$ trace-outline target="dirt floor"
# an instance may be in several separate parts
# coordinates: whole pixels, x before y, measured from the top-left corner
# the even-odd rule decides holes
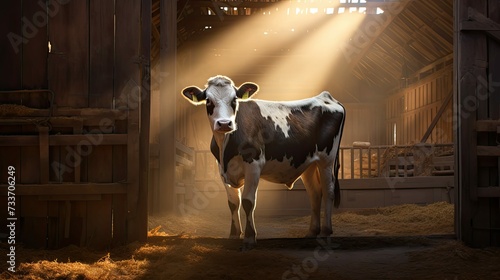
[[[306,232],[310,217],[256,217],[258,232],[258,247],[248,252],[240,252],[241,240],[230,240],[226,238],[229,231],[229,213],[200,213],[195,216],[167,216],[150,218],[150,235],[146,243],[135,243],[105,251],[92,251],[74,246],[49,251],[41,250],[18,249],[17,254],[19,262],[16,273],[2,272],[0,279],[341,279],[500,279],[500,248],[472,249],[453,239],[453,206],[446,203],[438,203],[427,206],[408,205],[337,213],[333,217],[334,235],[328,239],[301,238]]]

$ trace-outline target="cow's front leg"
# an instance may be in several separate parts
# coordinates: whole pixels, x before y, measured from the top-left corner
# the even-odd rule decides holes
[[[229,239],[240,239],[242,231],[241,228],[240,214],[241,194],[241,188],[234,188],[229,185],[225,184],[228,200],[228,204],[231,214],[231,225]]]
[[[256,237],[257,233],[255,225],[254,216],[254,212],[257,200],[257,189],[260,175],[260,171],[255,168],[249,168],[249,170],[247,169],[245,176],[245,183],[243,191],[242,200],[242,205],[246,215],[246,223],[242,251],[249,250],[255,247],[256,243]]]

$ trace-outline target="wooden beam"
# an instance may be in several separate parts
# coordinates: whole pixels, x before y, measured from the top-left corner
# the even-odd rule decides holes
[[[454,187],[454,176],[419,176],[417,177],[388,177],[353,179],[339,179],[339,183],[342,191],[375,190],[417,189],[452,188]],[[292,191],[304,191],[305,189],[303,182],[299,180]],[[273,191],[277,191],[281,190],[289,192],[290,190],[281,187],[278,189],[272,189]]]
[[[498,198],[500,198],[500,187],[496,186],[497,187],[478,187],[478,197]]]
[[[127,185],[124,183],[84,183],[80,184],[66,183],[58,184],[50,183],[48,184],[16,184],[16,195],[81,195],[104,194],[123,194],[127,193]],[[3,191],[7,192],[8,185],[2,184],[0,188]]]
[[[160,134],[159,141],[161,149],[159,157],[160,169],[160,177],[159,179],[162,193],[160,195],[165,198],[165,203],[162,203],[160,211],[172,211],[176,210],[175,179],[175,124],[177,100],[180,93],[177,92],[176,81],[176,73],[177,25],[177,1],[164,0],[160,0],[161,21],[160,28],[161,35],[160,42],[160,75],[162,78],[160,81]]]
[[[494,39],[500,42],[500,24],[490,19],[481,13],[477,11],[470,6],[468,9],[468,19],[470,20],[465,20],[460,23],[460,31],[482,31],[484,32]]]
[[[479,132],[497,132],[498,127],[500,127],[500,120],[478,120],[476,123],[476,130]]]
[[[452,89],[443,102],[435,117],[434,118],[426,131],[420,142],[425,143],[430,135],[431,135],[432,131],[436,125],[446,109],[446,108],[452,99],[453,95],[453,89]]]
[[[500,157],[500,146],[477,146],[477,155],[480,156],[489,156]]]
[[[48,142],[50,146],[88,146],[111,145],[127,145],[127,134],[85,134],[81,135],[48,135]],[[14,136],[0,136],[0,146],[11,146],[15,147],[24,146],[39,146],[39,136],[27,135],[16,135]]]
[[[150,77],[151,69],[151,38],[152,34],[151,27],[152,13],[151,0],[142,0],[141,13],[141,56],[145,58],[141,66],[141,91],[140,118],[139,151],[139,188],[137,212],[140,240],[146,241],[148,228],[148,200],[149,178],[149,155],[151,99],[151,82]]]
[[[397,10],[394,14],[389,15],[387,19],[380,27],[375,34],[371,34],[369,43],[365,44],[362,49],[357,51],[355,57],[350,61],[346,71],[343,72],[350,73],[358,64],[365,56],[366,54],[371,48],[379,38],[379,35],[383,33],[389,26],[399,14],[411,1],[405,0],[407,1],[403,1],[396,3],[390,3],[393,5],[398,5]],[[386,12],[388,13],[392,11],[389,9]]]

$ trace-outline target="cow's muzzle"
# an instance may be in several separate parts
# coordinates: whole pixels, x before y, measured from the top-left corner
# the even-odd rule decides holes
[[[234,125],[232,121],[230,120],[220,120],[216,121],[215,131],[218,132],[224,133],[233,131],[234,129]]]

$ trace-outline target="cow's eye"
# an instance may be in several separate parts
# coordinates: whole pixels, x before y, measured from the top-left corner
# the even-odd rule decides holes
[[[211,105],[212,103],[211,99],[209,98],[207,98],[206,101],[206,105]]]
[[[233,99],[231,104],[233,105],[231,106],[236,106],[237,100],[237,98],[235,98]]]

